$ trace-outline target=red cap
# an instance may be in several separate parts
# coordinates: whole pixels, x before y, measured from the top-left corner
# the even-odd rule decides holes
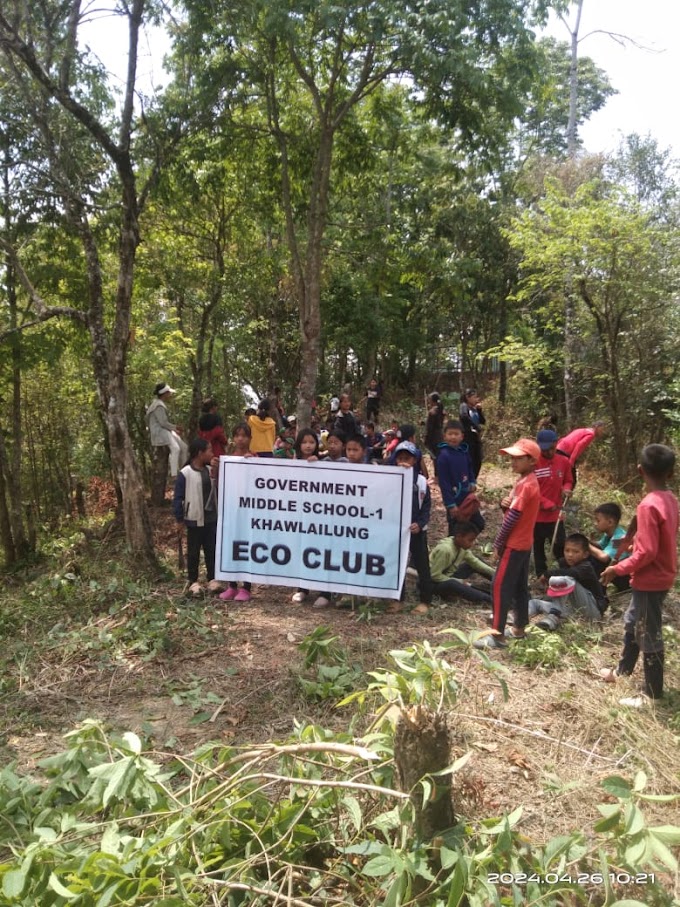
[[[501,449],[500,452],[511,457],[521,457],[527,455],[537,461],[541,455],[541,450],[537,442],[532,439],[525,438],[521,438],[513,445],[507,448]]]

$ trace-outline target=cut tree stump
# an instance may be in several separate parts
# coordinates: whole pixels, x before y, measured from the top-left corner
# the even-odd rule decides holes
[[[452,800],[451,775],[432,778],[433,792],[427,803],[423,807],[423,787],[418,783],[425,775],[433,775],[447,768],[450,763],[451,752],[450,738],[446,715],[421,706],[415,706],[402,711],[398,720],[394,739],[395,757],[399,785],[402,791],[409,793],[414,810],[416,836],[420,841],[428,842],[455,824],[455,818]]]

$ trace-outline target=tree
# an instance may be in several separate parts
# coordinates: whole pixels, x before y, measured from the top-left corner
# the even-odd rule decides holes
[[[544,199],[516,219],[508,231],[508,242],[521,253],[522,278],[517,297],[535,313],[542,308],[541,320],[548,324],[562,314],[562,298],[571,277],[577,307],[574,313],[579,340],[582,395],[591,401],[591,416],[596,414],[600,400],[612,422],[617,478],[623,479],[645,436],[649,421],[642,415],[649,410],[651,388],[667,379],[666,368],[678,336],[673,301],[679,291],[680,265],[673,237],[661,229],[621,189],[598,179],[580,185],[572,197],[555,181],[549,182]]]
[[[114,117],[98,71],[91,67],[78,49],[78,31],[84,16],[77,1],[69,7],[49,3],[28,7],[19,1],[5,4],[0,12],[0,51],[17,90],[23,94],[49,175],[49,189],[56,200],[59,225],[72,231],[80,240],[86,291],[80,305],[55,305],[45,298],[24,267],[16,248],[5,246],[35,315],[21,325],[22,330],[56,317],[69,317],[86,328],[89,333],[92,365],[114,473],[121,495],[127,543],[141,561],[156,563],[139,466],[132,447],[127,419],[126,363],[129,345],[135,260],[140,237],[139,217],[163,158],[160,143],[154,146],[155,155],[140,191],[133,139],[140,125],[135,115],[135,90],[139,34],[145,20],[154,13],[149,0],[116,3],[111,12],[127,19],[129,39],[127,71],[119,117]],[[114,249],[116,276],[111,286],[106,271],[108,251]],[[166,126],[166,140],[174,139],[171,127]],[[153,145],[153,118],[147,117]]]
[[[292,273],[300,312],[301,362],[298,408],[300,424],[308,424],[319,367],[321,332],[321,302],[325,248],[324,243],[332,197],[333,156],[337,138],[346,128],[352,111],[386,81],[407,77],[430,111],[442,117],[458,143],[482,153],[494,148],[507,132],[507,126],[521,110],[520,100],[530,80],[533,45],[525,19],[529,5],[523,0],[508,0],[476,6],[474,18],[463,0],[366,2],[342,4],[304,0],[255,0],[215,11],[194,0],[185,0],[189,16],[184,45],[208,60],[204,89],[211,89],[209,108],[223,114],[230,125],[245,120],[253,98],[265,101],[268,136],[275,141],[279,156],[282,201]]]

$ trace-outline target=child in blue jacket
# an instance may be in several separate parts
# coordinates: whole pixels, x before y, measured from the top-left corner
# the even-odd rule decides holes
[[[464,434],[462,425],[459,421],[449,420],[444,427],[444,441],[438,445],[437,470],[442,499],[446,508],[449,528],[449,536],[453,535],[454,524],[462,519],[472,522],[480,533],[485,527],[485,521],[478,509],[474,512],[467,514],[463,517],[457,512],[465,500],[476,487],[475,474],[467,445],[463,442]]]

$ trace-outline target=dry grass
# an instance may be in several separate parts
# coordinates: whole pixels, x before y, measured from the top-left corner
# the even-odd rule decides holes
[[[113,658],[104,658],[96,647],[80,650],[56,644],[24,667],[19,690],[0,700],[6,728],[6,755],[30,770],[39,758],[62,748],[61,734],[86,717],[97,717],[120,729],[133,729],[153,738],[156,746],[186,753],[210,738],[242,744],[285,739],[296,721],[309,721],[339,730],[347,729],[351,715],[330,703],[318,705],[303,699],[296,679],[302,662],[297,645],[320,623],[328,625],[341,640],[351,660],[369,671],[385,664],[387,651],[427,639],[436,644],[440,630],[453,626],[470,631],[484,628],[484,611],[461,605],[435,606],[427,615],[375,613],[361,622],[353,612],[330,609],[322,614],[290,603],[290,590],[256,586],[251,603],[222,608],[214,600],[197,603],[180,598],[178,582],[154,593],[167,614],[168,646],[150,659],[130,648]],[[577,828],[587,828],[597,816],[596,805],[608,799],[598,784],[611,773],[631,778],[641,768],[648,774],[650,793],[680,793],[679,745],[680,659],[677,651],[668,651],[667,698],[654,710],[629,712],[617,702],[633,684],[603,685],[597,676],[599,667],[615,663],[622,637],[619,617],[609,616],[597,635],[591,634],[585,654],[566,655],[556,669],[524,666],[511,652],[500,655],[506,666],[509,697],[505,702],[498,681],[483,670],[476,656],[459,649],[450,655],[458,667],[463,689],[451,721],[456,755],[472,749],[473,756],[457,779],[457,810],[471,821],[523,806],[522,832],[537,843]],[[172,694],[193,688],[215,697],[204,704],[212,719],[196,724],[190,702],[173,703]],[[146,604],[93,618],[97,633],[111,633]],[[649,804],[645,810],[651,822],[677,823],[677,804]],[[484,479],[495,494],[510,485],[510,474],[489,468]],[[667,623],[680,630],[678,599],[669,601]],[[431,542],[444,532],[444,514],[439,508],[433,521]],[[490,508],[487,538],[491,538],[497,514]]]

